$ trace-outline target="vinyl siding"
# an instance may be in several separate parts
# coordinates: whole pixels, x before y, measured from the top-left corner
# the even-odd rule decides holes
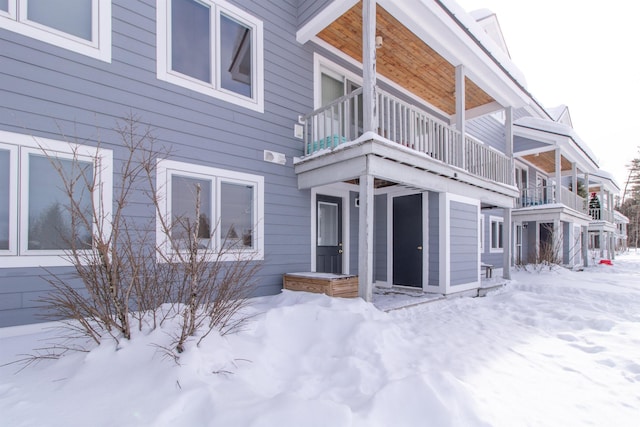
[[[387,217],[387,194],[375,196],[374,201],[374,280],[386,282],[387,280]]]
[[[440,234],[439,213],[439,207],[440,201],[439,194],[434,192],[429,192],[428,195],[428,274],[428,286],[439,286],[440,281],[439,274],[440,255],[439,240],[441,238]]]
[[[114,129],[119,119],[131,113],[138,116],[141,128],[149,127],[159,144],[172,150],[170,159],[264,176],[264,206],[265,260],[258,276],[257,295],[270,294],[280,291],[283,272],[310,270],[310,192],[298,190],[291,157],[302,155],[302,141],[293,138],[293,126],[298,115],[312,110],[312,49],[308,46],[301,46],[295,39],[298,12],[297,1],[254,2],[245,0],[231,2],[264,22],[264,113],[255,112],[161,80],[156,79],[156,19],[155,1],[114,0],[112,11],[112,63],[106,63],[5,30],[0,28],[0,99],[0,130],[61,140],[69,139],[114,150],[114,171],[118,171],[125,155]],[[35,300],[49,289],[40,268],[3,268],[0,272],[0,327],[37,321],[34,315],[38,310]],[[132,217],[145,218],[153,217],[154,213],[138,193],[131,209]],[[286,154],[287,162],[284,166],[263,161],[263,149]],[[67,273],[70,268],[52,268],[55,273]]]
[[[478,281],[478,248],[479,244],[478,235],[478,209],[476,205],[467,204],[455,201],[450,201],[450,245],[451,275],[450,282],[451,286],[470,283]]]
[[[297,11],[297,16],[298,28],[302,27],[305,24],[312,18],[328,5],[332,3],[332,0],[300,0],[296,3],[299,3]]]
[[[514,136],[514,152],[523,151],[544,147],[549,145],[547,143],[541,142],[518,136]]]
[[[504,130],[504,125],[489,115],[480,117],[480,118],[471,120],[466,123],[466,132],[486,144],[503,153],[505,152],[506,142],[506,138]]]

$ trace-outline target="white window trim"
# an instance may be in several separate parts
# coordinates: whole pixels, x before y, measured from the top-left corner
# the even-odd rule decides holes
[[[17,229],[18,219],[17,221],[18,211],[18,181],[17,177],[18,169],[17,160],[19,151],[18,146],[5,144],[0,142],[0,149],[9,151],[9,223],[8,221],[9,227],[9,246],[7,250],[0,250],[0,257],[8,255],[17,255],[17,238],[18,236]],[[2,137],[2,141],[6,140]]]
[[[221,256],[221,261],[232,261],[240,259],[264,260],[264,177],[262,176],[170,160],[159,160],[157,164],[157,190],[160,207],[160,214],[165,218],[171,218],[171,177],[175,175],[208,180],[212,180],[212,192],[213,212],[212,225],[217,224],[221,216],[222,209],[221,200],[221,183],[229,183],[250,185],[254,187],[254,238],[254,246],[250,249],[242,249],[234,251],[228,251]],[[164,253],[158,255],[159,262],[163,259],[162,255],[169,256],[173,252],[162,229],[160,218],[156,218],[156,242]],[[221,244],[221,239],[219,227],[214,227],[214,233],[212,247],[209,253],[213,261]]]
[[[484,214],[480,214],[480,231],[479,235],[480,239],[480,252],[481,254],[485,252],[485,222],[486,218]]]
[[[450,117],[447,113],[426,100],[407,90],[391,79],[378,73],[377,76],[378,81],[382,82],[395,90],[416,101],[418,104],[426,107],[439,117]],[[313,37],[313,42],[319,46],[325,49],[346,63],[350,64],[360,71],[364,68],[361,62],[355,60],[330,44],[317,37]],[[336,69],[344,69],[321,55],[314,52],[314,62],[317,58],[325,64],[333,64],[327,68]],[[318,99],[315,95],[313,99]],[[319,76],[317,73],[313,73],[317,76]]]
[[[321,76],[324,73],[337,80],[342,80],[345,85],[347,80],[359,85],[362,86],[363,82],[362,77],[318,54],[314,52],[314,109],[321,108],[322,91]]]
[[[0,27],[41,41],[106,62],[111,62],[111,16],[112,0],[92,0],[92,41],[88,41],[44,25],[28,20],[26,14],[28,0],[9,0],[9,12],[0,11]]]
[[[0,148],[10,148],[10,204],[11,208],[9,221],[10,227],[10,245],[9,250],[0,251],[0,267],[31,267],[68,266],[74,264],[64,250],[28,250],[26,245],[27,219],[20,217],[28,211],[28,167],[26,167],[26,160],[29,154],[34,153],[63,158],[73,158],[73,152],[81,160],[91,161],[94,165],[94,171],[96,182],[100,183],[101,191],[94,193],[94,202],[107,220],[111,216],[112,202],[112,182],[113,159],[112,151],[104,149],[15,133],[0,131]],[[105,228],[105,233],[109,233],[109,229]]]
[[[489,231],[489,247],[490,253],[504,253],[504,218],[495,216],[490,216],[490,220],[489,222],[490,226]],[[493,241],[493,229],[492,225],[494,222],[502,224],[503,228],[503,234],[502,238],[503,242],[503,247],[498,248],[494,248]]]
[[[247,97],[222,88],[220,82],[220,74],[216,68],[218,63],[220,37],[211,36],[212,46],[215,46],[212,56],[213,83],[207,83],[175,71],[171,69],[170,19],[171,13],[171,1],[156,1],[157,42],[157,78],[164,81],[228,102],[262,113],[264,112],[264,60],[263,37],[263,22],[235,6],[223,0],[198,0],[211,7],[215,17],[215,22],[210,29],[215,32],[219,29],[220,12],[251,28],[253,36],[252,41],[254,48],[252,55],[252,63],[254,67],[252,78],[252,85],[253,97]]]

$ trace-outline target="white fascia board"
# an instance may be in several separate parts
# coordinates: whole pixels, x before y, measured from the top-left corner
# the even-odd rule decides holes
[[[379,0],[378,3],[423,41],[454,66],[465,65],[465,74],[503,106],[523,107],[533,102],[530,96],[520,88],[456,22],[436,2],[424,0],[418,3],[408,0]],[[466,26],[470,33],[487,48],[493,42],[467,13],[453,2],[443,2],[449,11]],[[491,53],[510,74],[524,87],[522,75],[504,53],[498,52],[499,48],[495,47]]]
[[[597,169],[596,171],[590,173],[590,182],[593,180],[599,183],[609,190],[615,192],[615,191],[619,192],[620,188],[616,181],[610,173],[601,169]]]
[[[298,30],[296,34],[296,40],[303,45],[314,37],[325,28],[356,4],[360,0],[348,0],[346,1],[334,1],[327,6],[300,28]]]
[[[576,162],[581,169],[590,172],[598,170],[599,166],[594,155],[574,130],[566,125],[545,120],[530,118],[523,118],[514,123],[513,127],[515,136],[520,136],[543,142],[551,142],[561,148],[563,156],[571,161]]]

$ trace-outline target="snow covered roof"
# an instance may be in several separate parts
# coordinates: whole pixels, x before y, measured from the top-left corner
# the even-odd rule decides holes
[[[573,127],[572,121],[570,116],[568,107],[563,104],[555,107],[547,108],[546,109],[549,114],[554,121]]]
[[[477,20],[472,14],[468,13],[459,5],[453,0],[441,0],[440,2],[465,28],[482,46],[490,55],[505,71],[512,79],[515,79],[526,91],[527,85],[524,75],[512,61],[507,50],[500,46],[494,39]],[[484,16],[479,11],[477,16]],[[502,35],[500,30],[500,37]]]
[[[510,54],[503,35],[497,16],[495,13],[488,9],[481,9],[469,12],[469,13],[491,38],[510,58]]]
[[[599,170],[591,175],[593,177],[601,178],[602,179],[608,181],[614,186],[615,186],[619,192],[620,188],[618,184],[612,174],[606,171],[599,169]]]
[[[630,222],[628,217],[616,210],[613,211],[614,215],[614,218],[615,222],[620,223],[628,224]]]
[[[514,122],[514,126],[536,130],[570,138],[575,144],[577,148],[593,162],[596,167],[598,167],[598,159],[588,146],[580,137],[571,126],[561,123],[533,117],[522,117]]]

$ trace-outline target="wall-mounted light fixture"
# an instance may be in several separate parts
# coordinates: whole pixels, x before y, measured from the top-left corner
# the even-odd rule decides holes
[[[382,36],[376,36],[375,39],[375,46],[377,50],[383,46],[383,40]]]

